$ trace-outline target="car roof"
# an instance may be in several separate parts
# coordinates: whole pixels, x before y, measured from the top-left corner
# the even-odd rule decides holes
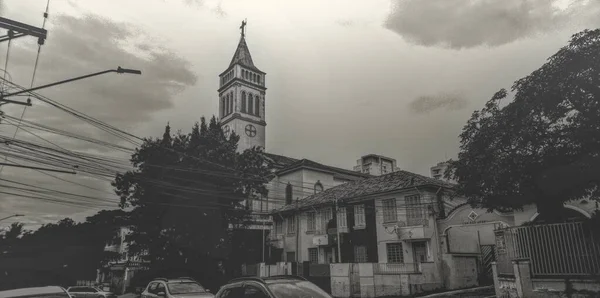
[[[242,277],[233,279],[228,282],[228,284],[236,283],[241,282],[248,282],[248,281],[261,283],[266,284],[293,282],[297,282],[308,281],[304,278],[299,276],[289,275],[278,275],[280,276],[262,277],[263,278],[255,277]]]
[[[151,281],[151,282],[155,282],[160,281],[171,283],[172,282],[176,282],[183,283],[187,282],[198,283],[197,281],[191,278],[187,277],[181,277],[177,278],[168,278],[170,279],[164,278],[156,278]]]
[[[0,291],[0,298],[16,297],[25,296],[41,295],[46,294],[59,294],[66,293],[65,289],[61,287],[57,286],[47,286],[45,287],[35,287],[15,289],[12,290]]]

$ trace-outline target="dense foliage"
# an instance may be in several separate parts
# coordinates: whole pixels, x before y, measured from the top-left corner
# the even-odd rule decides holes
[[[242,153],[236,153],[239,137],[234,134],[226,138],[217,120],[213,117],[208,125],[203,117],[188,134],[178,133],[172,134],[168,124],[161,139],[147,139],[131,158],[135,170],[117,176],[113,184],[121,200],[122,207],[133,207],[131,218],[130,252],[144,256],[155,275],[163,276],[185,274],[206,282],[222,269],[223,261],[238,268],[245,254],[243,250],[236,253],[232,250],[233,233],[229,226],[241,227],[248,221],[248,211],[243,204],[245,198],[258,199],[262,195],[266,195],[265,177],[268,173],[260,149],[249,149]]]
[[[56,223],[46,224],[35,231],[25,231],[22,224],[15,223],[0,238],[0,247],[2,248],[0,256],[0,266],[3,276],[0,280],[0,288],[4,289],[25,286],[56,284],[67,286],[71,286],[78,280],[96,280],[96,269],[101,268],[109,261],[117,259],[121,256],[117,253],[105,252],[105,245],[114,241],[122,225],[126,224],[128,216],[126,212],[119,210],[106,210],[89,217],[85,222],[77,223],[70,219],[66,218]]]
[[[461,145],[458,160],[452,161],[446,174],[458,182],[458,194],[467,197],[471,205],[496,210],[508,210],[519,209],[528,204],[536,204],[540,213],[550,220],[561,220],[563,202],[584,197],[596,198],[600,176],[600,112],[600,30],[587,30],[572,36],[569,44],[558,51],[540,68],[529,75],[515,82],[512,88],[514,99],[501,108],[501,100],[507,100],[508,92],[502,89],[491,98],[482,110],[474,112],[460,135]]]

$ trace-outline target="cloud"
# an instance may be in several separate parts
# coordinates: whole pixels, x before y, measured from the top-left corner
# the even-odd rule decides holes
[[[600,1],[590,0],[573,0],[568,7],[559,7],[557,1],[545,0],[480,0],[476,1],[468,0],[397,0],[396,5],[385,22],[385,27],[397,33],[410,42],[426,46],[442,46],[456,49],[476,47],[484,45],[491,46],[497,46],[509,43],[516,40],[561,29],[568,23],[576,21],[588,21],[597,22],[596,18],[600,8]]]
[[[131,24],[117,23],[92,15],[81,17],[62,15],[54,18],[47,43],[43,48],[36,81],[50,82],[103,70],[116,68],[118,66],[142,70],[142,76],[109,74],[63,85],[59,88],[51,88],[41,92],[62,103],[118,126],[123,125],[131,125],[150,120],[152,114],[172,107],[175,94],[196,83],[196,75],[190,70],[191,64],[174,53],[164,49],[136,39],[143,38],[144,33]],[[13,60],[25,64],[34,58],[35,47],[23,46],[15,52]],[[31,108],[31,117],[46,117],[48,110]],[[70,124],[72,119],[63,119]]]
[[[409,107],[413,112],[421,114],[429,113],[436,110],[442,109],[451,110],[449,111],[464,109],[467,105],[468,101],[458,92],[452,93],[441,93],[434,95],[430,95],[420,96],[416,98],[416,99],[409,103]]]
[[[191,63],[147,37],[145,32],[132,24],[115,22],[95,15],[87,15],[80,17],[65,15],[55,15],[49,20],[48,37],[42,49],[34,85],[40,85],[121,66],[142,70],[142,76],[130,75],[108,74],[41,90],[39,93],[109,124],[133,133],[154,119],[154,114],[174,107],[177,94],[196,83],[197,77],[192,71]],[[54,202],[33,198],[26,198],[0,193],[0,203],[4,212],[20,212],[42,224],[69,216],[76,212],[76,216],[82,219],[102,208],[116,208],[118,203],[107,203],[107,200],[117,200],[107,180],[87,178],[83,172],[73,175],[50,173],[43,174],[35,171],[6,167],[2,173],[3,178],[25,183],[31,186],[20,186],[5,182],[1,184],[11,185],[6,192],[49,198],[47,194],[22,192],[11,187],[15,186],[29,188],[37,186],[65,192],[91,196],[97,199],[89,199],[73,196],[59,195],[60,199],[68,202]],[[66,113],[32,98],[33,106],[27,109],[25,120],[108,142],[118,143],[120,140]],[[35,40],[24,38],[13,44],[9,68],[14,83],[24,86],[29,86],[37,49]],[[119,157],[126,165],[129,155],[104,149],[100,146],[73,139],[28,128],[28,130],[67,149]],[[17,138],[53,147],[54,146],[24,131],[20,131]],[[13,105],[7,105],[2,108],[10,116],[19,117],[24,107]],[[12,138],[14,127],[2,125],[2,135]],[[129,148],[134,145],[121,143]],[[14,100],[26,100],[23,96]]]

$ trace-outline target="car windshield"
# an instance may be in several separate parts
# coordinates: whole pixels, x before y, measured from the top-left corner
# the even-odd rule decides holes
[[[206,291],[202,286],[197,283],[189,282],[185,282],[187,283],[169,283],[168,285],[168,289],[171,294],[182,294],[195,293],[199,293],[206,292]]]
[[[298,282],[294,281],[295,282],[280,282],[276,283],[268,284],[269,289],[272,291],[277,298],[331,298],[331,296],[320,288],[314,284],[306,281],[302,281]]]

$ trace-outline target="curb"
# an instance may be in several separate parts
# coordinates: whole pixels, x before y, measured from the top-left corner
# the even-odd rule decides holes
[[[462,294],[467,294],[480,291],[486,290],[490,290],[494,289],[494,286],[487,286],[483,287],[480,287],[461,290],[458,290],[440,293],[433,294],[419,297],[420,298],[438,298],[447,297],[451,295]],[[492,296],[490,297],[494,297],[496,296]]]

